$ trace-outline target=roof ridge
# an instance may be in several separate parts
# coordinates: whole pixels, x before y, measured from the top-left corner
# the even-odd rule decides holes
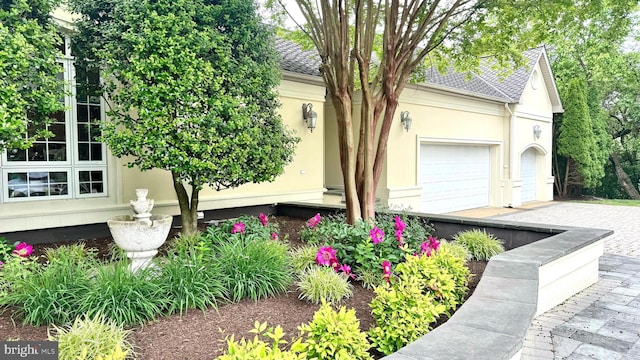
[[[496,91],[504,96],[508,99],[512,101],[516,100],[514,99],[504,92],[495,86],[490,82],[482,77],[480,74],[476,74],[474,71],[470,71],[470,73],[471,73],[478,78],[478,79],[486,84]]]

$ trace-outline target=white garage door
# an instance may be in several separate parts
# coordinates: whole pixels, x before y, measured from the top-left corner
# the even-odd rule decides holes
[[[422,211],[430,213],[443,213],[473,208],[488,206],[490,190],[490,146],[452,145],[422,145],[420,151],[420,177],[422,189]]]
[[[521,169],[520,176],[522,181],[521,194],[521,198],[522,202],[532,201],[536,200],[536,149],[530,148],[524,152],[521,156]]]

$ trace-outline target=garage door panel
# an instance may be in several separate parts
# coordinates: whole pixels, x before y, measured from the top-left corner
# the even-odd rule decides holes
[[[490,169],[490,150],[488,146],[459,146],[437,145],[422,145],[421,150],[421,160],[420,164],[421,172],[422,200],[422,212],[442,213],[477,207],[487,206],[489,201]]]

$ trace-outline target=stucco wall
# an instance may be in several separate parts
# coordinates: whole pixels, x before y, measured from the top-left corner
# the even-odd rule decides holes
[[[419,211],[421,199],[421,190],[418,177],[420,144],[429,143],[484,144],[492,146],[492,159],[495,170],[492,187],[496,196],[491,202],[498,205],[501,201],[500,185],[503,141],[505,136],[503,104],[417,86],[410,86],[403,93],[390,131],[386,161],[378,188],[377,196],[383,205]],[[325,140],[326,162],[325,184],[329,188],[342,188],[343,184],[339,161],[337,134],[337,128],[333,106],[328,102],[326,108],[326,129]],[[401,126],[400,115],[401,111],[408,111],[413,120],[411,128],[408,132]],[[359,117],[359,108],[357,103],[354,110],[356,125]]]
[[[282,103],[281,114],[285,125],[301,139],[297,146],[293,162],[286,167],[284,173],[272,183],[248,184],[235,189],[229,189],[218,192],[212,189],[204,189],[200,195],[200,210],[214,209],[262,204],[269,204],[284,201],[321,201],[324,190],[323,183],[323,145],[324,123],[321,119],[312,134],[306,127],[302,119],[302,103],[311,102],[320,120],[324,115],[324,86],[316,78],[306,78],[292,75],[285,77],[279,88]],[[175,215],[179,214],[176,197],[169,172],[158,170],[143,172],[125,167],[125,159],[118,159],[108,156],[108,196],[100,198],[59,200],[36,200],[8,203],[0,205],[0,232],[6,232],[104,222],[110,217],[119,214],[130,214],[129,201],[135,198],[135,189],[142,187],[149,189],[149,197],[156,201],[154,212],[168,213]]]
[[[536,200],[541,201],[553,200],[552,151],[553,116],[551,102],[548,90],[553,85],[546,83],[541,75],[535,80],[535,73],[542,74],[538,64],[524,90],[521,102],[512,107],[514,115],[514,130],[516,134],[512,155],[515,161],[512,171],[508,178],[512,179],[507,186],[511,188],[510,195],[507,191],[507,202],[515,207],[520,206],[522,202],[519,197],[521,182],[521,166],[520,157],[527,149],[532,148],[536,150],[537,158],[537,164],[536,171],[538,175],[536,185]],[[538,139],[534,134],[534,129],[537,125],[540,129],[540,136]]]

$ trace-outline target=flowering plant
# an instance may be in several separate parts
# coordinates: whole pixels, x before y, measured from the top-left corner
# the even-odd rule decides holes
[[[385,235],[384,231],[376,226],[374,226],[370,231],[369,236],[373,243],[375,245],[379,243],[384,241],[384,237]]]
[[[320,223],[321,219],[321,217],[319,213],[316,214],[316,215],[311,218],[307,221],[307,227],[314,228],[316,228],[319,223]]]
[[[230,234],[236,239],[245,242],[260,240],[279,240],[279,230],[278,223],[274,221],[270,222],[267,215],[261,214],[263,216],[258,216],[242,215],[235,219],[231,219],[220,221],[217,225],[208,227],[204,235],[205,241],[215,244],[227,243],[229,239]]]
[[[326,219],[320,220],[319,214],[309,219],[301,232],[302,239],[308,243],[320,246],[330,246],[336,254],[337,263],[348,264],[353,267],[352,273],[350,267],[350,275],[354,274],[367,288],[383,284],[386,280],[379,266],[384,261],[388,261],[392,267],[403,261],[406,255],[421,253],[421,243],[424,242],[432,228],[421,220],[407,218],[406,216],[389,213],[376,214],[376,222],[360,221],[352,225],[347,224],[343,215],[331,215]],[[396,241],[390,241],[385,238],[385,234],[394,234]],[[437,247],[437,243],[427,243],[432,252]]]
[[[390,282],[391,272],[391,263],[388,261],[386,260],[382,262],[383,276],[384,280],[388,283]]]
[[[16,244],[15,249],[12,253],[15,255],[22,257],[26,257],[30,256],[33,252],[33,246],[24,242],[19,242],[21,243]]]
[[[334,268],[339,268],[339,264],[336,256],[336,252],[330,245],[325,247],[320,247],[317,253],[316,258],[316,264],[323,266],[330,266]]]
[[[238,222],[234,224],[232,228],[231,233],[234,234],[238,233],[243,234],[245,233],[246,226],[245,224],[241,222]]]
[[[395,224],[395,236],[398,242],[398,245],[400,248],[403,244],[403,233],[406,227],[406,223],[398,216],[395,216],[394,220]]]
[[[433,252],[437,251],[440,246],[440,244],[439,240],[435,237],[431,236],[429,236],[427,241],[423,242],[421,245],[421,252],[427,256],[431,256]]]
[[[268,218],[264,213],[260,213],[258,217],[260,222],[263,227],[266,227],[268,223]]]
[[[8,256],[12,255],[24,258],[29,257],[33,252],[33,246],[24,242],[16,242],[13,247],[7,243],[7,239],[3,237],[0,237],[0,268],[8,260]]]

